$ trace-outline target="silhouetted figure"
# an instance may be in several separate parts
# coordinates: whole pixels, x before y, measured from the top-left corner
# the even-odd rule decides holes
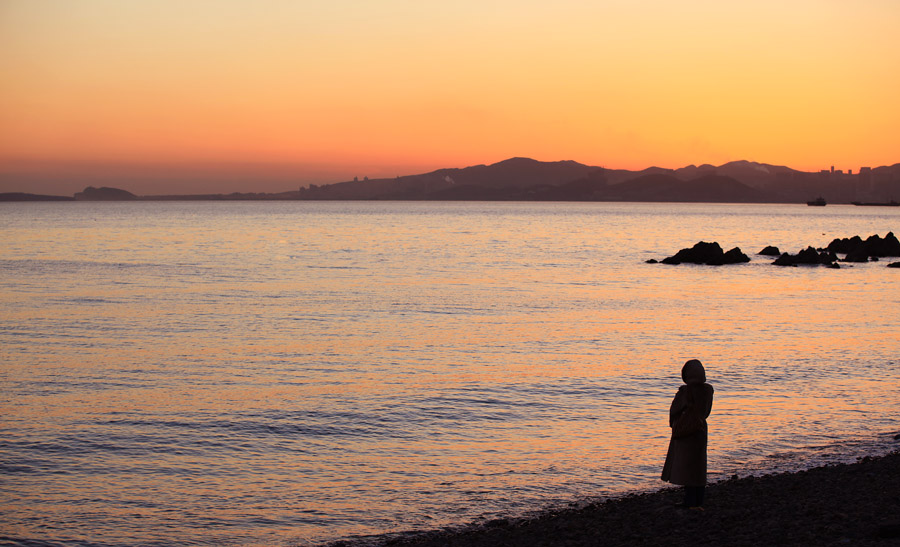
[[[663,481],[685,486],[684,506],[690,508],[702,508],[707,472],[707,451],[708,431],[706,419],[711,412],[714,390],[712,386],[706,383],[705,371],[700,361],[693,359],[686,362],[682,369],[682,375],[685,385],[680,387],[672,402],[670,409],[669,424],[673,431],[661,477]]]

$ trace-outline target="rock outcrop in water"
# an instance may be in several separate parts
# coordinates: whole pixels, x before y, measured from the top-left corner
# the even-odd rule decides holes
[[[871,236],[864,240],[858,235],[851,238],[834,239],[826,248],[815,249],[811,245],[794,256],[784,252],[772,263],[781,266],[812,265],[825,265],[838,269],[838,254],[844,254],[843,262],[860,263],[877,260],[881,257],[900,256],[900,243],[892,231],[883,238],[876,234]],[[764,254],[768,250],[775,247],[768,247],[759,253]]]
[[[661,263],[675,265],[686,263],[712,265],[718,265],[742,263],[750,261],[749,257],[736,247],[725,253],[717,241],[711,243],[700,241],[691,248],[681,250],[673,256],[663,259]]]
[[[891,231],[883,238],[876,234],[864,240],[857,235],[851,238],[835,239],[825,248],[816,248],[811,245],[794,255],[780,252],[778,248],[770,245],[763,248],[758,255],[777,257],[773,264],[778,266],[823,265],[836,269],[840,268],[838,261],[859,263],[878,260],[882,257],[900,256],[900,241]],[[737,247],[725,252],[716,241],[711,243],[700,241],[691,248],[683,249],[674,255],[662,260],[662,263],[675,265],[685,263],[713,265],[718,265],[750,262],[750,258]],[[896,262],[887,266],[893,268],[900,268],[900,263]],[[660,262],[654,259],[645,261],[653,265]],[[846,255],[842,260],[838,258],[838,253]]]
[[[825,265],[830,267],[839,268],[836,254],[826,250],[818,250],[812,247],[808,247],[795,255],[787,253],[781,254],[773,263],[774,265],[785,266],[810,265]]]
[[[900,256],[900,243],[892,231],[883,238],[876,234],[862,240],[858,235],[851,238],[835,239],[826,248],[831,252],[845,254],[844,261],[861,263],[866,262],[873,258]]]

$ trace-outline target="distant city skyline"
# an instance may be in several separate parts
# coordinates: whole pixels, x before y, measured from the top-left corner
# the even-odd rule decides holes
[[[234,191],[282,191],[302,185],[423,173],[442,168],[489,164],[520,155],[546,161],[569,160],[616,169],[673,168],[746,159],[812,172],[835,167],[844,171],[897,163],[900,84],[900,3],[889,0],[720,3],[706,0],[584,3],[572,0],[553,3],[463,0],[451,3],[337,1],[328,3],[265,1],[120,2],[116,0],[48,1],[7,0],[0,5],[0,68],[5,76],[0,94],[0,191],[71,194],[90,184],[129,186],[139,193]]]

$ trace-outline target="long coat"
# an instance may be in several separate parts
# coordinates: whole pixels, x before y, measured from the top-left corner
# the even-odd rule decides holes
[[[691,411],[700,413],[703,418],[703,426],[701,430],[691,435],[679,438],[671,438],[661,477],[664,481],[679,485],[690,486],[702,486],[706,485],[708,429],[706,419],[711,411],[714,390],[711,385],[704,383],[692,383],[680,387],[671,404],[669,420],[671,427],[678,416],[688,408],[690,399],[693,399],[693,407]]]

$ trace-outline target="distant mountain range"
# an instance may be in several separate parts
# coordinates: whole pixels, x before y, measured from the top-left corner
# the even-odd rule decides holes
[[[718,166],[704,165],[672,169],[653,167],[639,171],[617,170],[585,165],[572,161],[542,162],[527,158],[512,158],[495,164],[443,169],[423,174],[387,178],[346,181],[273,194],[245,193],[192,195],[138,196],[116,188],[87,188],[71,197],[20,194],[0,194],[0,201],[67,200],[409,200],[600,201],[718,202],[749,203],[804,202],[822,196],[830,203],[849,203],[853,201],[887,201],[900,198],[900,164],[870,169],[864,168],[855,173],[831,169],[818,172],[804,172],[785,167],[746,161],[735,161]]]
[[[900,196],[900,164],[864,170],[855,174],[832,170],[810,173],[785,167],[746,161],[736,161],[717,166],[710,165],[690,166],[675,170],[653,167],[640,171],[615,170],[581,164],[573,161],[541,162],[526,158],[513,158],[491,165],[481,165],[458,169],[442,169],[430,173],[385,179],[357,180],[300,189],[300,199],[423,200],[515,200],[538,201],[630,201],[762,203],[775,202],[803,202],[822,196],[832,203],[848,203],[855,200],[889,200]]]

